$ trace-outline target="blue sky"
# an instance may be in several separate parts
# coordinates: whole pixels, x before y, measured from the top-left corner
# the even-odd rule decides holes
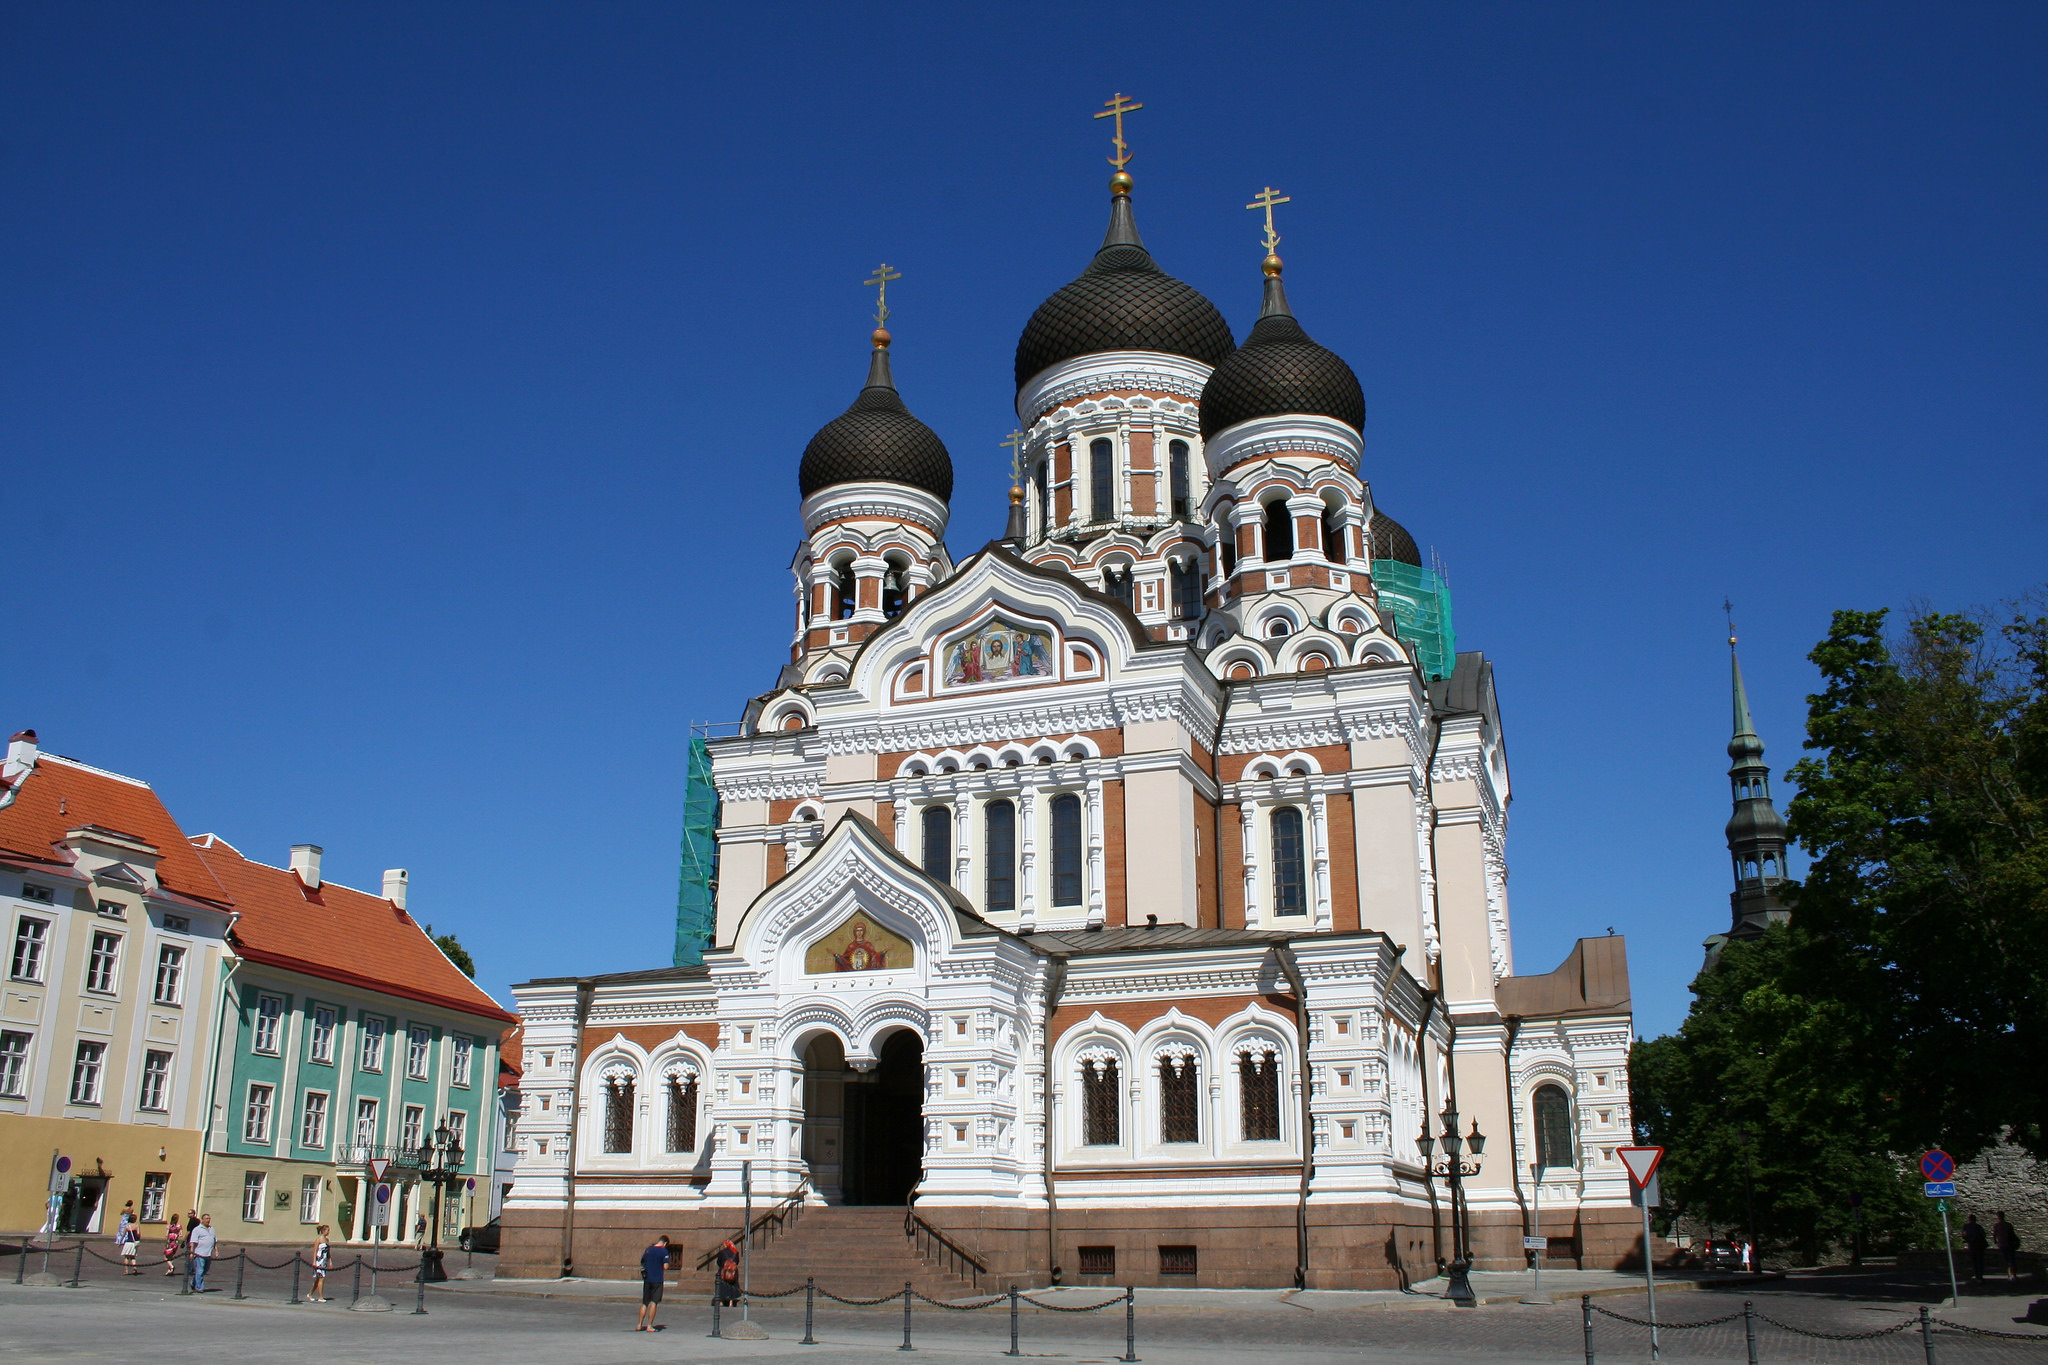
[[[1380,503],[1449,564],[1461,643],[1496,660],[1515,789],[1509,849],[1518,970],[1547,971],[1582,933],[1627,932],[1642,1031],[1676,1025],[1704,935],[1725,927],[1728,697],[1721,600],[1733,597],[1753,701],[1776,768],[1797,757],[1812,647],[1835,608],[1989,603],[2048,578],[2045,11],[2037,5],[893,6],[10,4],[0,9],[0,454],[9,545],[0,597],[12,629],[0,724],[39,729],[47,748],[152,780],[184,823],[276,863],[294,841],[323,843],[330,877],[373,889],[384,866],[409,866],[415,912],[469,944],[492,991],[534,974],[643,968],[669,954],[688,723],[732,719],[787,649],[798,454],[862,381],[871,267],[891,261],[898,384],[955,456],[954,553],[1001,532],[1014,338],[1037,302],[1084,267],[1103,230],[1106,126],[1088,117],[1116,89],[1145,102],[1130,124],[1140,225],[1161,264],[1211,295],[1242,336],[1258,306],[1256,189],[1279,186],[1291,298],[1304,325],[1357,369],[1368,399],[1366,474]]]

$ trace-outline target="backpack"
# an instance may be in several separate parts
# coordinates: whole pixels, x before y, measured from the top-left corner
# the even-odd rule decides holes
[[[725,1262],[720,1268],[719,1273],[720,1279],[728,1283],[737,1283],[739,1276],[739,1263],[736,1258]]]

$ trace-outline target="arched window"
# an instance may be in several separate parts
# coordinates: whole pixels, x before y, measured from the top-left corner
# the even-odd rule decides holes
[[[1264,560],[1268,563],[1278,563],[1290,559],[1294,552],[1294,534],[1293,519],[1284,498],[1276,498],[1264,506]]]
[[[1173,616],[1180,619],[1191,619],[1201,615],[1203,596],[1199,560],[1191,558],[1184,563],[1174,565],[1171,570]]]
[[[1239,1054],[1239,1077],[1242,1138],[1247,1141],[1269,1140],[1276,1141],[1280,1138],[1280,1108],[1277,1054],[1269,1049],[1252,1049]]]
[[[1539,1087],[1533,1094],[1533,1110],[1537,1164],[1544,1168],[1571,1168],[1576,1165],[1569,1098],[1563,1088],[1555,1084],[1546,1084]]]
[[[1034,475],[1035,493],[1038,505],[1040,530],[1042,534],[1051,527],[1052,520],[1052,505],[1049,487],[1049,477],[1046,463],[1041,462]]]
[[[831,583],[832,606],[830,614],[831,619],[842,620],[852,618],[857,606],[857,582],[851,564],[833,568]]]
[[[1305,847],[1302,813],[1298,807],[1284,806],[1274,810],[1270,821],[1274,872],[1274,906],[1276,914],[1285,915],[1306,913]]]
[[[634,1082],[630,1076],[612,1076],[605,1079],[603,1149],[606,1154],[623,1154],[632,1152]]]
[[[1097,523],[1115,519],[1113,443],[1107,439],[1097,439],[1090,444],[1091,519]]]
[[[1161,1125],[1160,1142],[1165,1143],[1192,1143],[1200,1141],[1199,1128],[1200,1098],[1196,1059],[1191,1055],[1163,1056],[1159,1059],[1159,1077],[1161,1101]]]
[[[673,1153],[690,1152],[696,1147],[698,1084],[696,1077],[671,1075],[667,1082],[667,1109],[666,1124],[667,1150]]]
[[[1052,904],[1057,907],[1078,906],[1082,903],[1082,863],[1081,804],[1077,795],[1066,793],[1054,797],[1049,804],[1052,851]]]
[[[1191,486],[1189,470],[1190,449],[1185,441],[1175,440],[1170,443],[1170,486],[1172,514],[1178,519],[1185,520],[1191,516]]]
[[[1082,1067],[1083,1142],[1088,1145],[1117,1145],[1120,1141],[1120,1123],[1119,1070],[1116,1058],[1084,1059]]]
[[[1342,522],[1342,507],[1331,507],[1326,511],[1322,520],[1322,534],[1324,555],[1329,562],[1340,564],[1347,561],[1346,537],[1348,533]]]
[[[1132,565],[1107,565],[1104,570],[1105,591],[1128,608],[1134,609],[1134,590]]]
[[[1217,522],[1219,529],[1218,549],[1223,574],[1227,577],[1235,574],[1238,560],[1238,529],[1234,520],[1234,505],[1226,504],[1218,509]]]
[[[949,808],[943,805],[931,805],[924,808],[920,818],[922,835],[921,864],[927,874],[940,881],[950,883],[952,879],[951,816]]]
[[[985,909],[989,912],[1007,912],[1015,909],[1015,806],[1010,800],[1002,799],[987,803],[984,809],[986,879],[985,884]]]

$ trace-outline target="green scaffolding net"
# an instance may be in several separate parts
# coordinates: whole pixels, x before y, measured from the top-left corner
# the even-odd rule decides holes
[[[696,737],[690,741],[687,769],[684,820],[681,847],[681,872],[673,963],[678,966],[700,964],[714,934],[718,847],[717,841],[718,803],[706,738]]]
[[[1423,678],[1431,680],[1449,677],[1455,664],[1455,639],[1450,591],[1441,573],[1387,558],[1373,560],[1371,573],[1382,604],[1392,609],[1401,638],[1415,646]]]

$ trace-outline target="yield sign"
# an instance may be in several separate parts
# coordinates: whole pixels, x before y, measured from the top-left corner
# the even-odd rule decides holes
[[[389,1160],[384,1158],[370,1158],[367,1163],[372,1184],[383,1184],[389,1164]]]
[[[1646,1186],[1656,1171],[1665,1153],[1665,1149],[1661,1147],[1624,1147],[1616,1149],[1616,1153],[1625,1165],[1634,1184],[1639,1187]]]

